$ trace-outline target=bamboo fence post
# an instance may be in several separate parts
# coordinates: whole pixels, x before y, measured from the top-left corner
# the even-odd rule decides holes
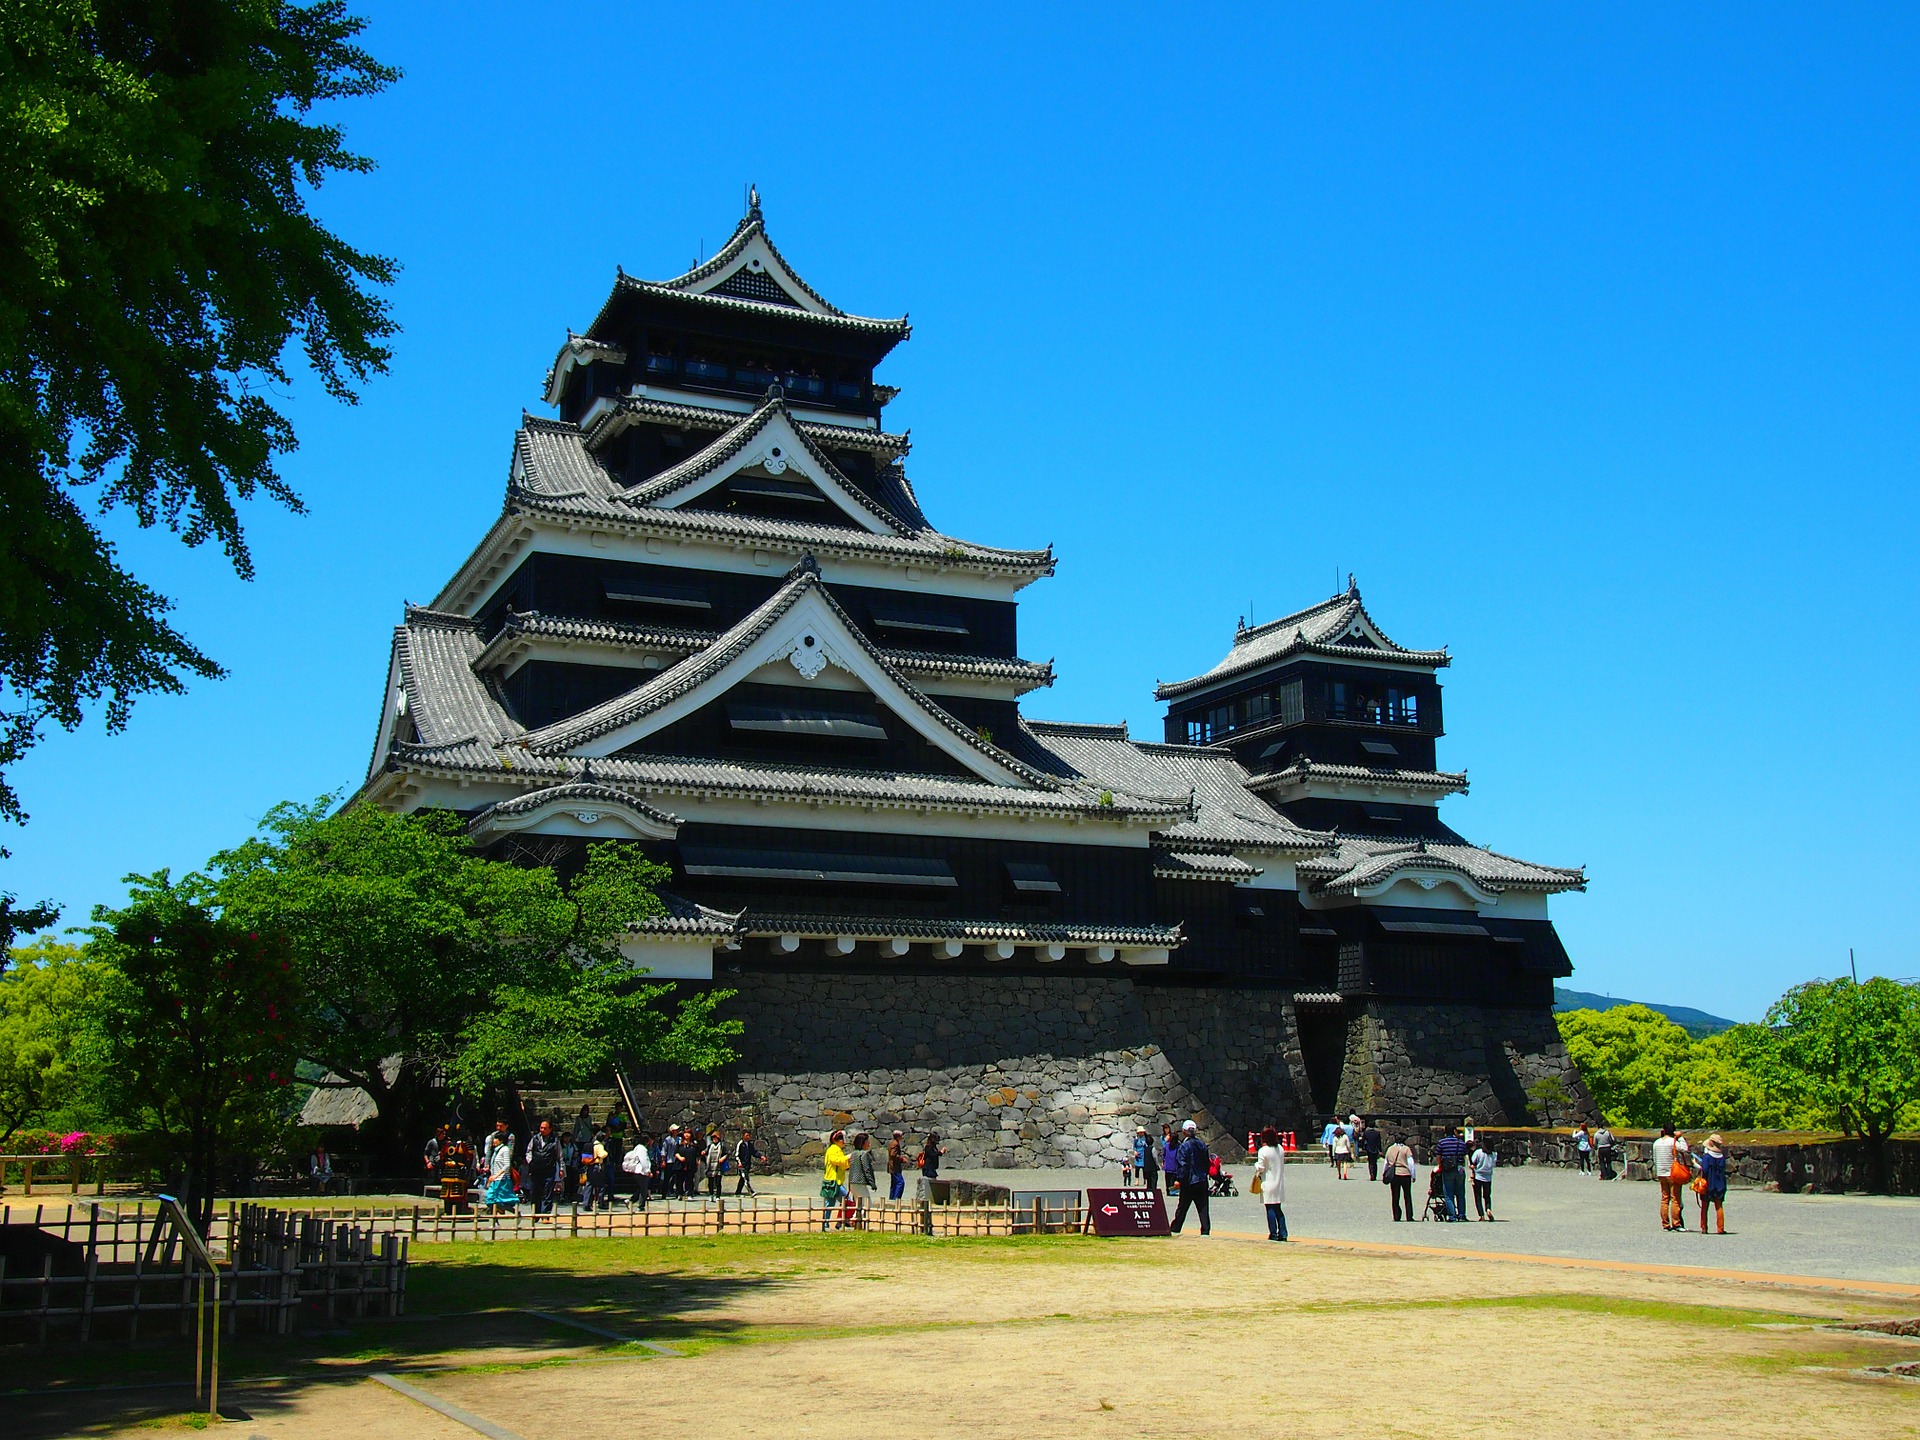
[[[127,1317],[127,1345],[140,1338],[140,1274],[146,1265],[146,1256],[140,1255],[140,1242],[135,1237],[132,1249],[132,1308]],[[113,1231],[113,1254],[119,1257],[119,1226],[116,1222]],[[134,1237],[141,1234],[134,1231]]]
[[[326,1228],[322,1233],[322,1247],[326,1318],[330,1324],[335,1320],[336,1312],[336,1270],[333,1263],[332,1224],[331,1220],[322,1222]]]
[[[49,1253],[43,1259],[43,1264],[40,1288],[40,1305],[36,1332],[38,1344],[44,1345],[46,1341],[47,1315],[50,1302],[52,1257]]]

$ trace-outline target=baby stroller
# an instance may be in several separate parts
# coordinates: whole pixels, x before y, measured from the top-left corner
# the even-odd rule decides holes
[[[1209,1170],[1209,1197],[1235,1197],[1239,1194],[1232,1175],[1222,1164],[1218,1155],[1210,1157]]]
[[[1441,1172],[1436,1165],[1430,1171],[1428,1195],[1421,1219],[1448,1223],[1452,1219],[1445,1197]]]

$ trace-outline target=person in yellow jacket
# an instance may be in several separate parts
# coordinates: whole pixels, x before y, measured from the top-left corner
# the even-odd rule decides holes
[[[844,1130],[835,1130],[830,1137],[823,1164],[823,1179],[821,1185],[821,1196],[824,1205],[823,1230],[833,1228],[834,1215],[845,1194],[850,1165],[850,1157],[844,1146],[845,1134]]]

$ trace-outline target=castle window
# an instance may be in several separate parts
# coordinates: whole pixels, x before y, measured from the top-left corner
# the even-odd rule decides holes
[[[1278,690],[1280,720],[1283,725],[1301,724],[1305,718],[1302,681],[1295,679],[1283,683]]]
[[[870,607],[873,623],[884,630],[964,637],[970,633],[969,628],[956,617],[946,613],[881,603]]]
[[[734,702],[726,706],[729,726],[733,731],[812,736],[840,739],[885,740],[888,732],[874,717],[853,712],[816,707],[775,706]]]
[[[1010,883],[1015,892],[1059,894],[1062,888],[1047,865],[1040,863],[1007,861],[1005,867]]]
[[[949,889],[958,883],[946,860],[899,856],[836,854],[816,851],[763,849],[682,843],[683,868],[688,875],[759,880],[786,880]]]
[[[618,605],[634,605],[685,610],[710,610],[712,606],[703,589],[694,586],[650,581],[605,584],[602,591],[607,602]]]

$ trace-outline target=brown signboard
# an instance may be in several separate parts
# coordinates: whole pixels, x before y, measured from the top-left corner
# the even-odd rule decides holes
[[[1171,1233],[1163,1195],[1154,1188],[1128,1188],[1124,1189],[1091,1189],[1087,1191],[1090,1218],[1094,1233],[1101,1236],[1165,1236]]]

